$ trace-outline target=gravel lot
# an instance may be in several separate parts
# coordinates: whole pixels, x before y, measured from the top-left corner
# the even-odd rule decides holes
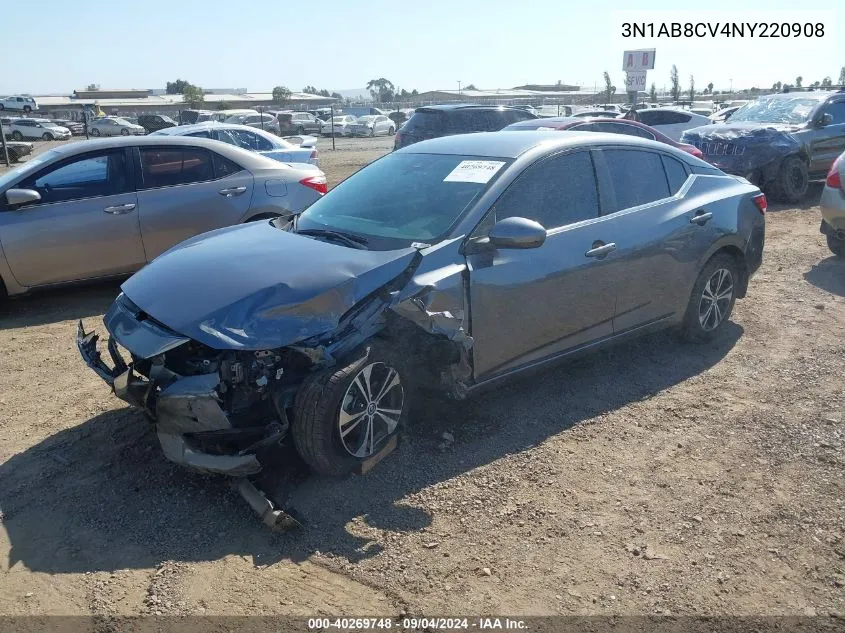
[[[845,529],[843,352],[845,348],[845,263],[831,258],[818,231],[817,185],[803,207],[770,209],[764,262],[722,339],[708,346],[685,346],[663,333],[565,365],[465,404],[428,400],[397,451],[369,474],[340,481],[309,477],[296,465],[275,484],[273,493],[293,507],[306,524],[304,531],[270,534],[224,481],[180,469],[163,459],[151,428],[139,414],[123,406],[80,360],[73,342],[76,320],[102,331],[101,316],[117,292],[117,283],[67,290],[14,301],[0,320],[0,614],[229,614],[440,615],[462,613],[511,614],[750,614],[845,615]],[[333,185],[392,147],[392,138],[350,140],[320,140],[322,165]]]

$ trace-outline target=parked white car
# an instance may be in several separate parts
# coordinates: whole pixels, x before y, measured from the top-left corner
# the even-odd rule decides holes
[[[278,134],[280,133],[280,126],[276,116],[266,112],[264,113],[256,113],[236,115],[227,118],[223,123],[230,124],[238,124],[253,127]]]
[[[0,110],[13,110],[27,112],[38,110],[38,106],[36,101],[34,98],[26,96],[14,95],[16,96],[0,97]]]
[[[129,122],[125,119],[118,117],[104,117],[95,120],[89,126],[89,131],[92,136],[116,136],[143,135],[147,133],[143,126]]]
[[[709,118],[689,111],[670,108],[657,108],[645,110],[637,110],[638,121],[656,129],[675,141],[680,141],[681,134],[686,130],[713,123]]]
[[[71,138],[71,131],[67,128],[59,126],[47,119],[19,118],[11,121],[6,132],[14,140],[19,141],[26,138],[33,139],[41,139],[46,141],[61,140],[67,140]]]
[[[349,127],[352,136],[368,136],[387,135],[392,136],[395,132],[396,127],[394,122],[386,116],[380,115],[370,115],[360,117],[353,123]]]
[[[321,129],[321,134],[325,136],[330,136],[333,130],[335,135],[346,136],[352,136],[351,127],[353,123],[357,120],[354,116],[349,115],[335,116],[333,119],[322,124]]]

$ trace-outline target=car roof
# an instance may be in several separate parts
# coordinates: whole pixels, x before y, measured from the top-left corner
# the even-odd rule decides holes
[[[822,101],[838,93],[835,91],[794,91],[790,90],[790,92],[784,93],[776,93],[768,95],[762,95],[758,98],[786,99],[801,98],[805,98]]]
[[[449,111],[467,109],[494,110],[498,111],[505,110],[518,110],[524,112],[524,109],[514,107],[510,106],[496,105],[468,104],[461,103],[459,104],[442,104],[418,107],[414,112]]]
[[[396,151],[400,153],[451,154],[458,155],[505,158],[514,159],[529,151],[542,146],[550,151],[575,147],[589,147],[599,145],[628,145],[645,149],[660,149],[671,152],[674,148],[670,146],[637,137],[610,133],[568,131],[564,133],[560,131],[539,131],[527,130],[516,133],[512,131],[486,132],[452,135],[418,142]]]
[[[261,169],[278,166],[279,162],[248,150],[215,140],[205,138],[161,135],[149,135],[145,136],[130,136],[88,140],[69,143],[52,149],[57,154],[67,157],[82,153],[104,149],[131,146],[171,146],[175,147],[184,146],[204,147],[233,160],[248,170]]]
[[[210,130],[211,129],[227,129],[242,130],[250,132],[262,131],[254,127],[233,123],[226,123],[215,121],[205,121],[198,123],[172,127],[158,130],[148,136],[159,137],[164,136],[175,137],[184,136],[193,132]]]

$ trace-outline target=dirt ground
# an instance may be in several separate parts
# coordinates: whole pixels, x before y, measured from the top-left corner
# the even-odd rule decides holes
[[[395,452],[368,475],[339,480],[309,477],[297,466],[274,490],[306,523],[303,530],[278,534],[267,531],[225,481],[180,469],[163,459],[151,427],[140,414],[122,405],[81,361],[74,345],[76,321],[102,331],[101,316],[117,292],[117,283],[51,293],[15,301],[0,320],[0,614],[329,614],[333,615],[562,614],[789,614],[845,617],[844,353],[845,345],[845,263],[831,257],[819,232],[818,185],[804,206],[769,210],[764,263],[722,337],[712,345],[687,346],[662,333],[570,363],[464,404],[424,400],[419,417]],[[393,139],[339,140],[336,152],[326,139],[319,141],[323,166],[333,185],[390,148]]]

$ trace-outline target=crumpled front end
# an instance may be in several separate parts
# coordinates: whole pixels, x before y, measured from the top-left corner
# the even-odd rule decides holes
[[[727,124],[723,125],[705,126],[685,131],[682,136],[681,142],[693,145],[702,152],[704,160],[727,173],[744,177],[759,186],[775,178],[781,162],[787,156],[798,154],[801,150],[801,144],[789,130],[766,126],[743,126]]]

